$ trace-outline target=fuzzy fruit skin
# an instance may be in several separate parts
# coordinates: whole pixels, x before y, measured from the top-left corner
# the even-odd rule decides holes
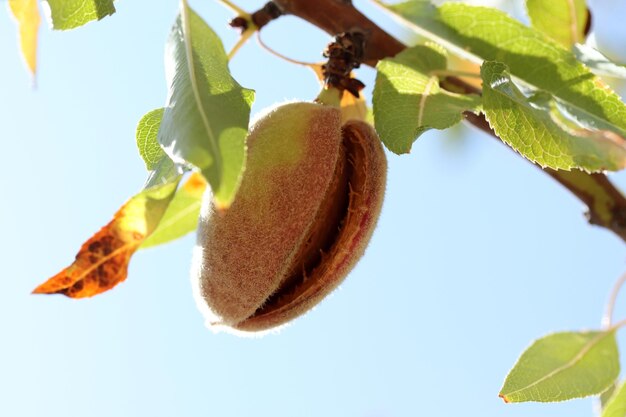
[[[262,331],[284,324],[307,311],[338,286],[362,255],[374,229],[383,202],[386,174],[386,161],[382,147],[372,127],[365,123],[352,121],[341,126],[341,113],[338,108],[315,103],[298,102],[281,105],[268,112],[254,123],[249,133],[247,166],[237,195],[231,207],[223,213],[216,210],[208,194],[204,200],[198,231],[198,244],[194,253],[192,277],[196,299],[210,326],[225,327],[245,332]]]

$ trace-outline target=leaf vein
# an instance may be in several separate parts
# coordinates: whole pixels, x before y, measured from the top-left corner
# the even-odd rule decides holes
[[[217,167],[216,172],[222,172],[221,159],[219,150],[213,132],[211,131],[210,124],[201,99],[196,77],[195,64],[191,42],[191,33],[189,11],[189,7],[186,0],[182,0],[183,4],[181,15],[185,52],[187,56],[187,68],[189,73],[192,90],[195,102],[202,120],[203,125],[209,139],[209,146],[211,146],[213,155],[215,156],[214,161]]]
[[[514,391],[504,394],[505,398],[510,396],[529,389],[543,382],[568,369],[574,366],[578,362],[596,345],[600,342],[600,340],[608,336],[612,332],[602,332],[592,339],[585,345],[583,347],[578,354],[573,357],[570,361],[556,368],[542,377],[524,387],[522,387]]]

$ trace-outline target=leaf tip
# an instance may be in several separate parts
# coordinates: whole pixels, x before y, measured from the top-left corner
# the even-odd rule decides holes
[[[45,283],[38,286],[34,289],[32,290],[31,295],[50,294],[50,291],[47,291],[45,287]]]
[[[39,286],[37,287],[31,291],[31,295],[46,294],[44,293],[46,292],[42,291],[41,286]]]
[[[70,278],[67,273],[68,269],[66,268],[56,275],[50,278],[41,284],[36,287],[30,294],[45,294],[43,295],[62,294],[67,295],[63,290],[72,284],[71,276]]]

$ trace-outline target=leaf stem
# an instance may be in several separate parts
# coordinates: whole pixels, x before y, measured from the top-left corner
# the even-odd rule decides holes
[[[225,6],[233,11],[237,14],[241,16],[249,16],[249,13],[248,13],[235,4],[229,0],[219,0],[217,1],[221,3]]]
[[[317,65],[318,64],[306,62],[293,59],[282,54],[273,49],[262,40],[260,31],[258,31],[256,39],[260,46],[268,52],[273,55],[280,59],[284,60],[293,64],[305,66],[310,67]]]
[[[231,60],[240,49],[254,33],[257,32],[257,28],[254,26],[250,26],[242,32],[240,37],[237,42],[230,51],[227,56],[229,61]]]
[[[612,319],[617,297],[622,287],[626,281],[626,273],[623,273],[616,282],[610,294],[609,299],[607,303],[605,313],[602,320],[602,326],[605,328],[611,328]],[[618,323],[619,324],[625,321],[624,319],[622,322]]]
[[[607,328],[607,331],[614,331],[619,329],[622,327],[626,326],[626,319],[623,319]]]

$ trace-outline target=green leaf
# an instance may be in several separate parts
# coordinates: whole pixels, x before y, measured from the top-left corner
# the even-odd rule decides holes
[[[565,117],[551,97],[544,93],[533,96],[531,103],[512,81],[505,64],[493,62],[485,62],[480,70],[483,80],[483,111],[492,128],[500,138],[528,159],[544,167],[569,170],[573,168],[580,168],[588,171],[617,170],[626,167],[626,151],[625,140],[611,131],[602,129],[592,130]]]
[[[553,402],[599,394],[608,388],[618,376],[620,367],[614,331],[566,332],[551,334],[536,341],[524,352],[508,375],[499,395],[506,402],[523,402],[528,401]]]
[[[526,0],[526,5],[532,26],[536,29],[546,34],[567,48],[577,43],[582,43],[585,38],[585,29],[588,17],[588,13],[585,0]]]
[[[143,189],[148,190],[152,188],[157,188],[164,184],[177,183],[179,182],[182,176],[182,170],[177,166],[173,162],[169,157],[166,157],[161,159],[149,173],[149,174]]]
[[[166,243],[181,237],[196,229],[203,194],[206,188],[206,182],[203,176],[194,172],[187,181],[171,195],[165,206],[161,207],[159,217],[154,229],[141,245],[142,249]],[[179,183],[181,176],[180,170],[163,150],[158,142],[157,137],[164,109],[156,109],[143,116],[137,127],[137,144],[141,155],[145,162],[148,169],[152,171],[147,185],[147,189],[159,188],[160,184]]]
[[[116,10],[112,0],[45,0],[48,4],[50,10],[48,15],[51,17],[53,29],[60,30],[66,30],[76,28],[94,20],[100,20],[105,17],[113,14]]]
[[[201,175],[194,173],[185,184],[176,191],[156,229],[142,244],[142,248],[159,245],[183,236],[196,228],[201,198],[207,184]],[[146,164],[147,169],[151,171],[146,187],[148,188],[174,182],[179,182],[182,177],[183,167],[177,167],[161,147],[157,139],[164,108],[153,110],[144,115],[138,124],[136,132],[137,145],[141,156]]]
[[[439,87],[439,77],[431,72],[446,69],[447,61],[445,54],[441,49],[424,45],[419,45],[405,50],[393,58],[380,61],[377,67],[376,83],[373,94],[374,116],[376,129],[387,148],[395,153],[408,153],[413,142],[424,132],[431,129],[447,129],[462,120],[462,112],[469,110],[476,111],[480,103],[480,97],[476,95],[463,95],[451,93]]]
[[[615,78],[626,79],[626,65],[613,62],[599,51],[585,44],[577,44],[573,46],[573,51],[578,60],[580,61],[593,71],[597,75]]]
[[[169,87],[169,98],[158,135],[158,139],[168,155],[177,163],[191,164],[200,169],[212,188],[215,202],[218,207],[228,207],[234,198],[245,163],[245,145],[251,104],[253,100],[253,91],[242,88],[232,77],[228,68],[228,60],[220,39],[200,17],[183,1],[180,14],[172,30],[166,49],[166,70]]]
[[[575,58],[573,54],[537,30],[527,27],[499,10],[457,3],[447,3],[438,8],[426,1],[415,0],[404,3],[386,6],[391,11],[399,15],[408,26],[415,32],[437,42],[457,54],[478,63],[485,61],[496,61],[505,63],[514,77],[529,86],[548,92],[561,103],[571,109],[577,109],[578,113],[590,114],[610,125],[612,130],[622,136],[626,128],[626,106],[608,86]]]
[[[143,243],[141,247],[146,248],[166,243],[179,238],[195,230],[197,227],[203,195],[206,188],[206,183],[201,175],[194,173],[176,192],[157,228]]]
[[[619,388],[617,388],[606,404],[600,417],[626,417],[626,383],[622,383]]]
[[[145,163],[148,170],[153,170],[162,158],[169,158],[163,150],[160,145],[157,138],[163,115],[165,109],[161,108],[150,111],[144,115],[138,124],[136,131],[136,140],[138,149],[141,156]]]
[[[155,187],[159,187],[164,184],[179,183],[184,169],[176,165],[161,148],[156,138],[164,109],[156,109],[145,114],[138,124],[136,131],[136,139],[140,154],[144,160],[147,168],[150,172],[143,189],[146,190]]]

